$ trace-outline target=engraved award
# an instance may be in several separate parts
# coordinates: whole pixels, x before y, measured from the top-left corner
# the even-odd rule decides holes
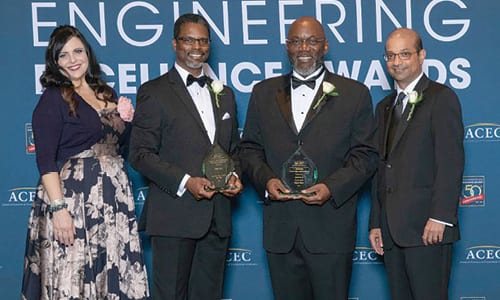
[[[234,171],[234,163],[230,156],[224,151],[218,143],[215,143],[210,151],[205,158],[202,165],[202,171],[203,175],[215,185],[215,188],[209,190],[215,191],[219,191],[227,189],[232,189],[227,184],[232,172]]]
[[[318,177],[318,172],[314,163],[307,155],[299,145],[297,150],[282,164],[282,175],[281,179],[284,184],[291,192],[286,194],[295,195],[311,196],[313,194],[307,194],[301,193],[301,190],[308,188],[316,184]]]

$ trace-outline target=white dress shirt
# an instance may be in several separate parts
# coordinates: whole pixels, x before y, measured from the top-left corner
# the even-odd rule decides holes
[[[316,84],[314,90],[305,85],[301,85],[291,90],[291,99],[292,113],[296,128],[299,133],[302,128],[303,124],[314,99],[314,97],[321,86],[324,77],[323,68],[320,68],[305,78],[299,74],[295,70],[292,75],[302,80],[306,80],[315,76],[316,76],[321,72],[323,72],[316,80]]]
[[[214,143],[216,127],[214,114],[212,102],[210,93],[207,87],[208,83],[202,88],[196,81],[189,86],[186,86],[189,93],[194,103],[201,118],[207,134],[212,144]],[[191,176],[189,174],[185,174],[179,185],[177,196],[182,196],[186,190],[185,185]],[[187,78],[190,73],[175,63],[175,67],[179,74],[184,84],[186,85]],[[204,76],[203,71],[200,76]]]

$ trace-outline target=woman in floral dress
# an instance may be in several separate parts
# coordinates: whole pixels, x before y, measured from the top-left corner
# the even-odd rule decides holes
[[[125,169],[122,154],[128,141],[130,122],[133,116],[133,108],[128,98],[120,97],[117,101],[115,92],[101,79],[101,71],[90,45],[76,28],[67,25],[56,28],[51,36],[47,50],[45,71],[40,78],[44,91],[33,113],[33,127],[37,156],[37,165],[42,179],[30,215],[26,248],[21,299],[149,299],[147,278],[137,226],[132,192]]]

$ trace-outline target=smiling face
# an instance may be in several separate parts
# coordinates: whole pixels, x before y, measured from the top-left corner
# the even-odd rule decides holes
[[[328,50],[328,42],[325,38],[325,34],[322,26],[316,19],[309,17],[303,17],[298,19],[291,25],[288,33],[286,47],[290,61],[295,71],[305,77],[311,74],[323,64],[323,58]]]
[[[86,49],[85,49],[84,45],[80,39],[76,37],[71,37],[68,41],[64,46],[59,53],[57,57],[57,63],[59,67],[61,72],[72,81],[75,86],[79,86],[84,79],[87,72],[89,66],[89,62]]]
[[[200,39],[209,39],[209,34],[207,29],[204,25],[196,23],[185,23],[181,25],[178,37],[172,41],[173,48],[176,53],[176,62],[183,68],[197,77],[201,72],[203,64],[208,58],[210,50],[210,45],[208,42],[207,44],[200,42]],[[190,44],[186,41],[188,37],[195,40]]]
[[[386,57],[392,57],[392,59],[386,61],[388,71],[397,83],[400,88],[404,89],[422,73],[422,65],[426,55],[425,49],[420,49],[419,37],[417,33],[409,29],[402,28],[394,31],[387,40],[385,48],[386,53]],[[400,53],[403,53],[403,60],[401,57]]]

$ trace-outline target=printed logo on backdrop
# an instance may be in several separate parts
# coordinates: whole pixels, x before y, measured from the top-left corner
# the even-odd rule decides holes
[[[470,297],[460,297],[460,300],[486,300],[486,297],[484,296],[474,296]]]
[[[496,142],[500,141],[500,124],[492,123],[478,123],[465,126],[465,142]]]
[[[353,255],[353,263],[356,264],[381,264],[382,262],[381,256],[380,256],[370,247],[363,247],[359,246],[355,248]]]
[[[460,261],[460,263],[488,264],[491,263],[500,263],[500,246],[492,245],[480,245],[478,246],[473,246],[465,249],[463,256]]]
[[[258,266],[258,264],[253,261],[253,255],[252,250],[248,249],[238,248],[229,248],[227,253],[226,260],[227,266],[232,267],[240,266],[247,267],[251,267]]]
[[[462,195],[460,201],[460,207],[485,207],[485,176],[464,176],[462,184]]]
[[[34,154],[35,152],[35,146],[32,128],[32,124],[30,123],[25,123],[25,134],[26,154]]]
[[[138,206],[143,206],[148,192],[149,188],[148,186],[144,186],[133,190],[134,195],[135,205]]]
[[[7,200],[2,202],[0,206],[31,206],[36,196],[37,188],[35,187],[19,187],[17,188],[13,188],[8,191],[8,195]]]

